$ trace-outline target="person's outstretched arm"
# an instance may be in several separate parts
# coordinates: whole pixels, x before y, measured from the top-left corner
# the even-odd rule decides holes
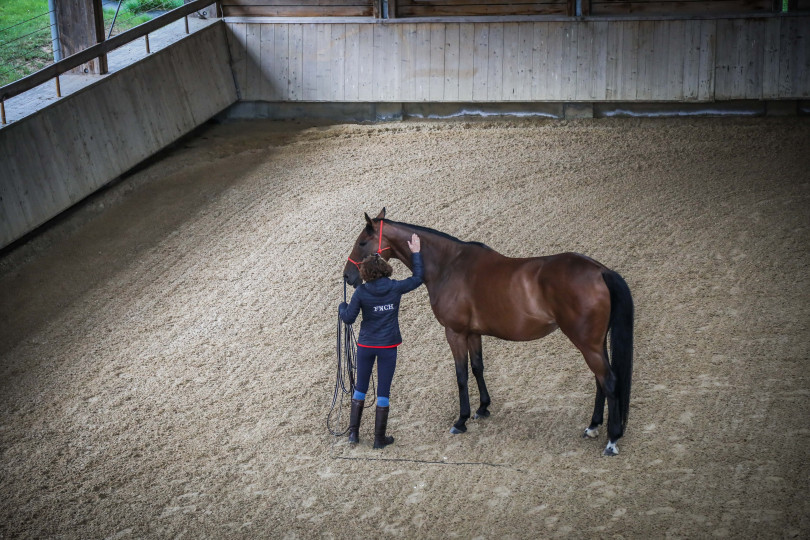
[[[413,273],[411,277],[396,283],[396,291],[404,294],[417,288],[423,283],[423,266],[421,256],[421,241],[417,234],[413,234],[411,240],[407,243],[412,253]]]

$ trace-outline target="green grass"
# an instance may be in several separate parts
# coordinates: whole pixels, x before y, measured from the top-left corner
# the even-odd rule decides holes
[[[152,17],[146,14],[137,15],[130,12],[123,5],[116,19],[113,35],[116,35],[152,19]],[[109,35],[109,29],[115,15],[115,9],[104,8],[105,35]]]
[[[0,87],[32,73],[51,63],[53,59],[47,0],[2,0],[0,4]]]
[[[177,8],[183,5],[183,0],[127,0],[123,3],[127,11],[133,14],[136,14],[155,10],[166,11]]]

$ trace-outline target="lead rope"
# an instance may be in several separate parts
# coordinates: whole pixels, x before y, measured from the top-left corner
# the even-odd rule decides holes
[[[328,432],[334,436],[333,447],[338,438],[347,434],[349,429],[348,424],[344,429],[340,430],[342,414],[344,407],[344,398],[351,399],[354,392],[357,369],[357,346],[355,334],[352,325],[343,322],[338,314],[336,347],[337,365],[336,378],[331,406],[326,420]],[[374,396],[371,402],[376,402],[376,385],[372,374],[372,385]],[[344,303],[347,297],[345,279],[344,282]],[[335,414],[335,423],[333,427],[332,418]]]

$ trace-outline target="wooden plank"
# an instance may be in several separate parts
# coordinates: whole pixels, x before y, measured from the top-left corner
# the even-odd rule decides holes
[[[763,99],[774,99],[778,97],[779,75],[779,39],[781,20],[780,18],[770,18],[765,23],[765,32],[763,58],[762,81],[762,95]]]
[[[591,15],[597,16],[610,15],[625,15],[629,14],[642,15],[670,15],[743,14],[772,12],[774,3],[770,0],[723,0],[701,1],[695,0],[661,1],[638,0],[636,1],[604,1],[591,3]]]
[[[460,76],[460,25],[456,23],[447,23],[445,30],[444,71],[444,86],[443,93],[445,101],[452,102],[459,102]]]
[[[304,68],[303,52],[303,41],[304,29],[302,24],[289,25],[289,99],[293,101],[303,100],[304,92],[303,72]]]
[[[315,30],[315,94],[313,99],[317,101],[333,101],[333,87],[332,81],[330,51],[331,41],[331,25],[325,24],[317,24]]]
[[[245,84],[243,96],[243,100],[254,100],[259,99],[261,83],[261,46],[260,42],[261,32],[261,27],[257,24],[247,24],[246,29],[245,52]]]
[[[504,23],[491,23],[489,30],[489,45],[488,50],[489,56],[487,62],[487,93],[485,98],[489,101],[499,101],[503,100],[503,57],[504,27]]]
[[[275,53],[275,25],[271,24],[260,24],[260,77],[258,95],[257,99],[264,101],[271,101],[277,99],[271,80],[273,73],[277,67],[274,61]]]
[[[764,19],[749,19],[745,21],[748,37],[747,46],[747,59],[740,58],[743,68],[743,82],[744,94],[746,99],[761,99],[763,95],[763,75],[766,39],[766,24]],[[745,50],[741,49],[741,54],[746,54]]]
[[[593,87],[593,80],[591,67],[593,55],[593,23],[585,22],[576,26],[577,32],[575,54],[576,76],[573,89],[574,99],[582,101],[589,101],[592,99]]]
[[[359,99],[363,102],[370,102],[374,100],[373,89],[373,69],[374,63],[373,48],[374,44],[373,25],[360,24],[359,29]]]
[[[405,102],[411,102],[416,100],[416,74],[417,50],[418,46],[417,37],[417,24],[404,24],[402,25],[395,25],[400,35],[400,82],[401,100]]]
[[[382,25],[374,25],[373,30],[373,42],[372,49],[373,53],[372,76],[372,97],[373,101],[380,101],[384,99],[385,85],[389,82],[385,80],[386,56],[385,45]]]
[[[433,23],[429,25],[430,37],[430,64],[429,87],[429,100],[435,102],[439,102],[444,100],[445,59],[445,23]]]
[[[576,100],[577,62],[577,52],[579,29],[580,24],[575,22],[569,22],[567,23],[562,23],[562,35],[563,35],[561,60],[560,67],[560,92],[559,99],[564,100]]]
[[[667,69],[668,73],[665,78],[667,82],[667,90],[665,99],[682,101],[685,99],[684,90],[684,81],[685,77],[684,66],[689,53],[690,45],[686,40],[686,25],[684,21],[668,21],[668,42],[664,52],[667,56]]]
[[[386,51],[385,76],[388,83],[385,96],[386,101],[398,101],[401,94],[401,77],[400,73],[401,65],[401,43],[399,39],[399,34],[393,26],[389,25],[384,25],[386,40]]]
[[[345,58],[344,76],[345,78],[344,91],[346,101],[358,101],[360,97],[360,24],[346,24],[346,31]]]
[[[607,75],[608,29],[610,23],[603,21],[595,21],[592,23],[594,28],[593,37],[593,60],[592,70],[593,86],[592,99],[601,101],[606,99],[607,91],[607,86],[606,79]]]
[[[428,25],[417,25],[416,40],[415,66],[414,77],[415,81],[414,90],[414,99],[417,101],[428,101],[430,94],[430,55],[431,41],[430,29]]]
[[[323,25],[311,24],[302,24],[302,94],[301,98],[305,101],[312,101],[317,99],[317,38],[318,28]]]
[[[623,41],[624,35],[623,30],[625,26],[623,22],[613,22],[609,24],[607,34],[607,52],[605,72],[605,99],[611,101],[620,99],[621,71],[622,63],[625,59],[622,54],[623,48]]]
[[[733,84],[737,77],[737,52],[738,50],[736,36],[737,29],[734,24],[734,20],[719,20],[717,23],[717,48],[715,66],[715,98],[721,100],[730,98],[734,96]]]
[[[702,20],[700,30],[700,59],[698,91],[698,100],[703,101],[709,101],[715,99],[715,59],[716,21],[712,20]]]
[[[520,84],[520,44],[519,40],[520,36],[520,27],[519,23],[506,23],[503,27],[503,63],[502,78],[503,82],[501,99],[509,101],[516,100],[519,91],[518,88]]]
[[[805,20],[790,18],[783,22],[787,26],[788,48],[784,50],[788,59],[786,72],[783,76],[785,80],[787,93],[779,96],[786,99],[794,99],[810,97],[810,54],[808,54],[809,26]]]
[[[686,101],[694,101],[698,99],[700,55],[700,20],[691,20],[689,21],[683,21],[683,43],[682,47],[683,53],[682,71],[683,75],[682,92],[683,99]]]
[[[372,10],[370,4],[368,7],[364,6],[284,6],[280,7],[266,6],[232,6],[224,11],[226,17],[368,17],[372,16]]]
[[[453,1],[440,3],[434,2],[428,4],[420,3],[420,4],[400,2],[397,9],[398,17],[431,17],[454,16],[487,16],[510,15],[558,15],[563,16],[567,15],[567,3],[539,3],[528,0],[529,4],[520,0],[507,3],[495,4],[471,3],[467,0],[462,0],[461,4]]]
[[[489,25],[486,23],[474,23],[474,29],[475,35],[473,51],[474,55],[473,62],[473,88],[472,97],[473,101],[487,101],[487,84],[489,52]]]
[[[331,27],[331,48],[330,52],[331,70],[331,83],[332,87],[331,100],[340,102],[345,101],[345,83],[346,79],[345,72],[346,44],[346,24],[333,24]]]
[[[526,22],[518,24],[518,78],[515,99],[521,101],[530,101],[532,89],[533,50],[534,24],[530,22]]]
[[[274,59],[275,67],[270,75],[270,79],[274,88],[273,99],[286,100],[290,99],[290,25],[284,24],[274,24]]]
[[[653,86],[655,83],[655,57],[654,53],[655,21],[639,21],[638,60],[638,74],[636,95],[635,98],[641,100],[653,100]]]
[[[650,83],[649,94],[652,99],[658,101],[665,101],[670,92],[670,85],[668,59],[668,52],[670,21],[653,21],[652,52],[652,57],[648,66],[650,77]]]
[[[472,101],[473,97],[473,93],[475,69],[475,24],[464,23],[459,25],[459,62],[458,101]]]
[[[234,23],[230,25],[230,32],[228,32],[229,40],[229,46],[231,51],[232,65],[237,90],[241,100],[245,95],[246,83],[247,77],[246,56],[247,24]]]

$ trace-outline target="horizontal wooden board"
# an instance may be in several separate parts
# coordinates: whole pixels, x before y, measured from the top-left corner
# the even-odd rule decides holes
[[[773,12],[775,4],[772,0],[712,0],[708,1],[686,0],[671,1],[661,0],[637,0],[633,1],[619,0],[590,1],[587,13],[594,16],[603,15],[622,15],[626,14],[657,15],[736,14],[767,12]]]
[[[368,17],[372,16],[372,6],[366,6],[234,6],[222,7],[226,17]]]
[[[397,12],[397,17],[425,17],[448,16],[481,16],[516,15],[567,15],[567,7],[551,4],[515,4],[507,5],[489,4],[487,5],[456,5],[434,6],[399,6]]]
[[[397,17],[418,17],[476,15],[558,15],[573,14],[573,2],[566,0],[517,0],[509,1],[487,0],[483,1],[467,0],[397,0],[396,7]]]

